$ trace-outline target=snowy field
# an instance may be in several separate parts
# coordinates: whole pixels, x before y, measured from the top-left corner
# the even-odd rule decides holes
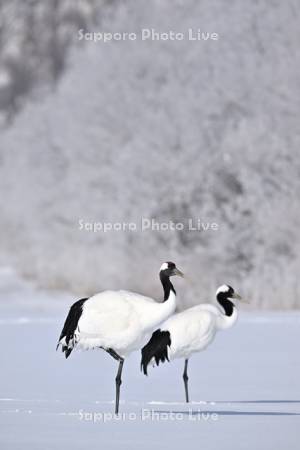
[[[190,364],[190,391],[193,402],[188,406],[183,402],[184,394],[182,379],[183,361],[178,361],[151,370],[147,378],[139,370],[139,353],[134,354],[125,362],[121,398],[121,419],[113,418],[114,379],[117,368],[116,362],[102,351],[73,353],[67,361],[55,348],[64,317],[41,318],[35,315],[25,318],[7,315],[0,323],[0,337],[2,344],[0,402],[0,448],[4,450],[17,449],[53,449],[113,448],[148,449],[183,448],[191,441],[204,449],[250,449],[295,450],[299,448],[300,406],[300,363],[299,352],[300,330],[300,313],[246,313],[241,311],[239,323],[232,329],[218,335],[214,343],[207,351],[192,358]]]

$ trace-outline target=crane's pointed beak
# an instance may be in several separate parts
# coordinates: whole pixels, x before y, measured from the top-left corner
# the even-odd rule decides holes
[[[251,303],[246,299],[245,299],[239,295],[239,294],[235,292],[231,297],[232,299],[236,299],[244,303]]]
[[[176,267],[173,271],[172,275],[176,275],[181,277],[184,278],[184,274],[178,269]]]

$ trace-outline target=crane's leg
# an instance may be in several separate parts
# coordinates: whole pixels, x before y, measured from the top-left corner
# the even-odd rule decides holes
[[[189,380],[187,372],[188,364],[188,359],[185,359],[184,368],[183,376],[185,391],[186,402],[188,403],[189,401],[188,381],[188,378]]]
[[[119,412],[119,407],[120,391],[120,387],[122,382],[121,378],[124,361],[124,359],[120,357],[119,362],[118,371],[115,379],[116,385],[116,393],[115,410],[115,414],[118,414]]]

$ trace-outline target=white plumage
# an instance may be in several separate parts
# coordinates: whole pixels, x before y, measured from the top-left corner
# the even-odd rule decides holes
[[[171,292],[167,302],[161,303],[156,302],[151,298],[127,291],[106,291],[95,295],[85,302],[82,309],[82,314],[80,318],[75,333],[74,342],[68,343],[72,348],[75,344],[77,348],[90,349],[97,347],[106,349],[111,348],[122,358],[127,357],[131,352],[142,348],[150,337],[153,329],[167,318],[175,311],[176,303],[176,298],[175,293]]]
[[[88,349],[101,348],[106,351],[114,358],[119,361],[119,367],[116,379],[116,413],[118,413],[121,376],[124,360],[132,351],[141,349],[148,340],[156,327],[174,313],[176,306],[176,292],[169,278],[175,275],[183,276],[174,263],[168,262],[162,265],[159,273],[164,292],[164,303],[159,303],[148,297],[128,291],[106,291],[95,295],[89,298],[80,300],[71,306],[58,342],[57,349],[60,345],[67,359],[74,348]]]
[[[142,350],[142,360],[141,364],[145,374],[147,374],[147,367],[149,363],[154,362],[158,365],[166,360],[172,360],[178,358],[185,358],[185,364],[184,377],[186,396],[186,401],[189,401],[187,379],[187,370],[188,360],[192,354],[204,350],[213,340],[218,330],[223,330],[232,327],[237,319],[238,314],[237,309],[232,301],[234,299],[241,299],[240,295],[234,292],[233,288],[227,285],[222,285],[217,289],[216,296],[220,306],[216,306],[211,304],[201,304],[190,308],[182,312],[175,314],[168,319],[161,325],[160,329],[155,331],[147,345]]]
[[[232,315],[228,317],[223,314],[218,307],[210,304],[204,304],[195,306],[173,316],[163,323],[160,329],[169,331],[172,338],[172,344],[168,353],[170,360],[183,357],[187,358],[192,354],[205,349],[213,340],[217,331],[223,329],[229,328],[234,325],[237,319],[237,310],[235,307]]]

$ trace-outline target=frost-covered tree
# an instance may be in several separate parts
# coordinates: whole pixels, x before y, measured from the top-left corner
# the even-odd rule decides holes
[[[238,1],[228,4],[220,0],[199,2],[195,0],[154,2],[128,0],[91,5],[95,24],[86,22],[85,27],[96,30],[140,32],[142,27],[153,27],[162,31],[171,29],[185,32],[190,27],[219,33],[219,41],[202,42],[180,41],[123,41],[104,44],[89,42],[69,53],[69,64],[65,71],[66,49],[62,46],[55,57],[42,59],[58,46],[49,42],[72,42],[78,23],[74,19],[64,41],[64,19],[54,33],[40,30],[42,42],[35,38],[32,45],[40,49],[22,70],[28,72],[28,85],[39,85],[39,79],[47,81],[47,76],[34,74],[34,67],[48,75],[50,81],[60,76],[56,90],[26,103],[11,125],[1,132],[0,176],[1,242],[0,265],[12,265],[22,274],[49,288],[64,288],[82,294],[105,288],[128,288],[159,296],[160,288],[156,278],[158,265],[165,259],[173,259],[192,279],[191,285],[179,285],[184,304],[213,298],[216,286],[222,283],[232,284],[249,298],[254,306],[277,308],[299,307],[300,288],[298,278],[300,266],[299,221],[300,164],[299,153],[299,84],[296,74],[298,47],[297,39],[299,16],[295,2]],[[141,217],[153,218],[159,221],[185,221],[189,218],[218,223],[218,231],[123,232],[97,233],[79,231],[78,220],[102,222],[115,221],[140,223]],[[62,2],[56,8],[70,7],[78,2]],[[24,13],[31,15],[26,3],[22,2]],[[34,2],[47,10],[46,2]],[[3,108],[5,112],[11,108],[10,100]],[[20,83],[26,82],[26,76],[20,75]],[[8,75],[11,84],[16,78]],[[90,15],[84,12],[82,21]]]
[[[1,0],[0,5],[0,109],[3,119],[12,119],[21,106],[23,101],[32,91],[47,83],[51,85],[58,80],[66,66],[67,60],[67,54],[73,39],[74,32],[81,28],[85,28],[91,21],[95,9],[94,0],[48,0],[44,2],[39,0]]]

